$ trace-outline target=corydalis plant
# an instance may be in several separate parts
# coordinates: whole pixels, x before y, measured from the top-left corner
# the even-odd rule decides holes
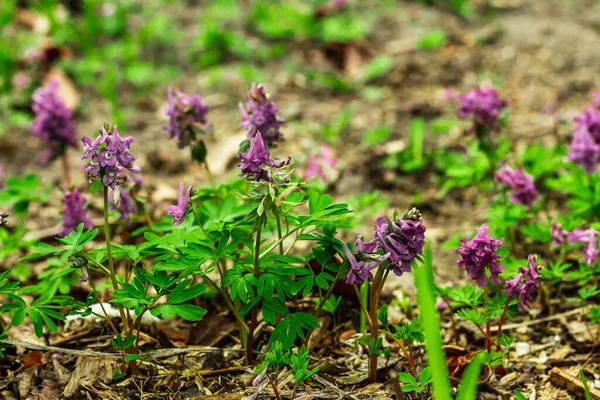
[[[179,186],[178,198],[177,205],[169,206],[167,211],[169,215],[173,216],[173,224],[176,226],[180,225],[183,222],[188,209],[192,188],[190,185],[187,190],[188,191],[184,191],[185,186],[183,180]]]
[[[570,232],[563,229],[561,225],[554,220],[551,227],[551,234],[553,239],[552,244],[557,247],[561,247],[567,244],[573,245],[578,244],[582,244],[586,246],[583,253],[581,261],[586,263],[589,267],[595,265],[598,257],[598,237],[600,233],[592,228],[585,229],[577,228]]]
[[[68,147],[77,148],[75,127],[73,121],[73,110],[69,109],[58,93],[60,85],[58,82],[53,80],[45,87],[40,88],[35,91],[32,98],[32,109],[36,114],[36,118],[31,126],[31,130],[34,135],[39,137],[47,145],[47,151],[42,155],[41,160],[45,164],[65,154]]]
[[[84,145],[84,153],[82,159],[90,159],[84,170],[88,173],[89,181],[93,185],[99,182],[105,187],[114,189],[125,182],[128,177],[124,174],[128,172],[136,174],[141,170],[132,163],[136,160],[130,153],[130,145],[134,142],[134,138],[130,136],[123,138],[119,133],[116,126],[114,126],[109,123],[105,123],[102,128],[98,136],[93,140],[87,137],[81,138]]]
[[[64,198],[63,202],[64,206],[62,218],[63,221],[60,236],[65,236],[75,230],[80,223],[82,223],[85,230],[89,229],[93,227],[93,223],[87,216],[87,211],[85,207],[86,200],[80,192],[78,188],[74,188],[71,190],[65,187],[64,190]]]
[[[496,181],[508,186],[509,186],[512,191],[510,198],[510,200],[517,204],[521,204],[530,207],[538,200],[539,195],[534,183],[532,176],[526,173],[521,166],[516,171],[506,164],[495,174]]]
[[[587,173],[592,173],[596,171],[598,163],[600,160],[600,104],[595,104],[584,109],[582,113],[574,118],[576,124],[576,128],[574,132],[567,159],[579,165],[585,169]]]
[[[164,113],[169,117],[169,125],[164,128],[169,132],[171,139],[175,139],[179,148],[182,148],[194,143],[197,139],[197,133],[202,133],[206,132],[207,124],[207,116],[209,109],[208,105],[202,103],[202,97],[200,93],[188,95],[175,88],[169,87],[167,91],[168,102],[168,106]]]
[[[334,169],[336,167],[337,161],[334,159],[328,146],[322,145],[320,154],[312,153],[309,157],[306,169],[303,175],[303,179],[307,179],[313,177],[319,177],[323,183],[327,183],[327,175],[326,171]]]
[[[421,213],[414,208],[403,213],[401,217],[395,212],[392,220],[385,216],[378,218],[375,226],[374,240],[365,244],[361,235],[357,240],[353,251],[350,251],[347,245],[343,244],[345,254],[350,266],[346,279],[347,283],[353,285],[364,312],[368,318],[370,330],[370,336],[369,345],[370,349],[369,372],[370,380],[374,382],[377,378],[377,358],[380,353],[380,341],[378,329],[378,300],[390,270],[400,277],[405,272],[411,272],[411,265],[422,254],[425,241],[425,227],[422,223]],[[358,286],[365,281],[370,282],[369,289],[369,305],[364,304]],[[379,268],[374,277],[372,272],[375,268]]]
[[[261,182],[272,182],[276,174],[278,169],[290,164],[290,157],[286,160],[277,161],[272,158],[263,141],[262,134],[259,132],[250,142],[250,147],[247,153],[240,154],[241,161],[238,165],[241,171],[240,175],[250,181]]]
[[[498,250],[504,247],[503,239],[497,240],[496,238],[489,235],[489,227],[484,223],[479,229],[475,229],[476,234],[472,240],[468,241],[463,238],[460,241],[462,246],[457,250],[460,255],[460,259],[457,263],[460,268],[465,268],[469,277],[476,281],[478,287],[487,287],[488,283],[488,279],[493,283],[500,284],[501,282],[499,275],[503,268],[498,254]],[[485,270],[489,269],[489,279]]]
[[[491,132],[497,132],[501,129],[499,121],[503,110],[506,106],[506,102],[499,98],[498,92],[493,87],[486,87],[482,88],[476,87],[466,94],[460,96],[460,105],[456,115],[462,119],[473,119],[473,125],[472,129],[477,132],[484,128]]]
[[[246,104],[240,103],[239,107],[242,118],[240,128],[247,130],[249,140],[253,139],[259,132],[262,133],[266,146],[270,147],[283,139],[283,135],[279,128],[286,122],[277,115],[279,110],[277,106],[273,101],[269,100],[265,85],[261,84],[257,85],[253,83],[250,90],[247,94],[248,101]]]

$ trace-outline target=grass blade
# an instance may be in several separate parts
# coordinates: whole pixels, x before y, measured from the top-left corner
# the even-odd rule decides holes
[[[460,388],[456,400],[474,400],[476,397],[479,377],[482,364],[486,361],[487,355],[483,353],[479,353],[476,357],[473,358],[467,367],[460,384]]]
[[[426,351],[428,359],[428,364],[431,368],[432,378],[433,396],[435,400],[451,400],[451,394],[445,355],[442,345],[441,331],[439,314],[435,304],[435,289],[433,279],[432,257],[430,245],[427,243],[425,249],[424,258],[425,262],[423,268],[414,268],[414,273],[415,285],[417,289],[417,301],[426,340]]]

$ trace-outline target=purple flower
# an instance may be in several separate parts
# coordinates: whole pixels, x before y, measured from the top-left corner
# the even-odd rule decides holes
[[[581,125],[575,129],[567,158],[567,160],[571,161],[579,165],[585,169],[587,173],[592,173],[596,170],[598,162],[600,159],[600,146],[594,139],[586,127]]]
[[[261,84],[257,85],[253,83],[250,90],[247,94],[248,101],[245,105],[240,102],[239,107],[242,118],[240,128],[248,130],[248,139],[253,139],[259,132],[262,133],[266,146],[271,147],[278,141],[283,140],[283,135],[280,131],[280,127],[286,122],[277,116],[278,108],[274,102],[269,100],[265,85]]]
[[[508,298],[511,299],[517,297],[520,312],[525,312],[526,309],[531,307],[533,300],[533,292],[540,287],[539,283],[540,275],[538,272],[543,266],[537,265],[537,255],[528,255],[528,268],[520,267],[518,268],[519,272],[514,279],[506,281],[505,289]]]
[[[81,138],[84,145],[84,153],[82,159],[90,159],[89,163],[85,166],[84,170],[88,173],[90,184],[101,179],[104,186],[113,188],[124,183],[128,177],[123,173],[128,172],[135,174],[139,173],[139,168],[132,163],[136,160],[130,153],[130,145],[134,142],[134,138],[130,136],[123,138],[119,133],[116,126],[106,123],[102,128],[100,134],[93,141],[87,137]]]
[[[596,143],[600,143],[600,111],[593,106],[589,106],[584,109],[582,113],[574,118],[574,120],[578,127],[585,127]]]
[[[397,276],[401,276],[405,272],[412,272],[411,263],[418,255],[422,254],[425,241],[425,234],[426,229],[422,222],[421,214],[417,209],[413,208],[403,214],[401,218],[394,217],[393,221],[384,216],[378,218],[374,227],[375,232],[374,237],[377,241],[377,246],[385,252],[390,254],[390,264],[394,272]]]
[[[173,224],[176,226],[180,225],[183,221],[186,214],[190,199],[190,195],[193,188],[190,185],[184,195],[184,184],[182,180],[179,186],[178,200],[177,205],[173,205],[168,207],[167,214],[173,216]]]
[[[561,246],[568,242],[570,245],[579,244],[583,244],[587,246],[583,252],[582,258],[580,261],[585,262],[590,266],[595,265],[598,255],[598,237],[600,233],[592,228],[586,229],[577,228],[570,232],[566,231],[557,222],[553,221],[551,228],[551,234],[553,239],[552,246]]]
[[[488,283],[488,279],[485,269],[489,267],[490,273],[490,282],[497,284],[501,283],[499,275],[503,267],[500,261],[500,257],[497,253],[498,249],[504,247],[502,239],[498,240],[494,237],[489,236],[489,227],[484,223],[479,230],[475,229],[476,234],[472,240],[468,241],[464,238],[460,240],[462,246],[457,250],[461,257],[457,263],[460,268],[465,268],[469,276],[476,282],[479,287],[485,287]]]
[[[595,91],[593,94],[593,100],[594,106],[598,109],[600,109],[600,91]]]
[[[354,252],[350,251],[346,243],[342,242],[344,248],[344,252],[350,264],[350,269],[346,278],[346,283],[350,285],[356,284],[358,285],[362,284],[365,280],[372,282],[374,277],[370,271],[376,268],[384,261],[389,258],[390,254],[388,252],[383,256],[375,252],[378,245],[373,241],[364,244],[363,235],[359,235],[355,243]]]
[[[47,150],[41,157],[42,163],[46,164],[59,156],[65,154],[67,147],[77,148],[75,127],[73,123],[73,110],[67,108],[62,98],[58,96],[59,85],[58,81],[53,80],[45,87],[38,88],[34,93],[32,97],[32,109],[36,114],[36,118],[31,126],[31,132],[45,143]]]
[[[568,231],[567,233],[558,222],[554,221],[553,221],[551,225],[551,235],[553,240],[552,243],[553,246],[560,246],[564,245],[568,235]]]
[[[466,94],[460,96],[460,104],[457,115],[460,119],[466,119],[473,118],[475,126],[486,126],[491,132],[496,132],[500,130],[499,119],[503,110],[506,106],[506,102],[500,99],[496,90],[491,87],[480,88],[476,87]]]
[[[509,186],[513,192],[509,199],[517,204],[523,204],[529,207],[537,200],[539,196],[534,183],[532,176],[524,172],[522,167],[514,171],[509,165],[504,165],[495,175],[496,180],[501,183]]]
[[[347,0],[332,0],[332,4],[334,8],[338,10],[338,11],[344,8],[347,4]]]
[[[332,157],[330,149],[325,145],[321,145],[321,156],[314,153],[310,155],[306,170],[303,175],[303,179],[307,179],[312,177],[319,176],[324,183],[328,182],[327,181],[327,177],[325,169],[328,167],[331,169],[335,168],[337,161]]]
[[[207,114],[209,110],[208,105],[202,103],[202,98],[200,92],[193,95],[188,95],[175,88],[169,87],[167,92],[168,100],[168,106],[165,112],[169,119],[169,125],[164,128],[170,132],[170,138],[178,140],[178,147],[182,148],[190,144],[196,128],[204,128],[207,123]]]
[[[244,176],[248,181],[265,181],[269,182],[273,180],[270,178],[268,168],[272,167],[279,168],[290,163],[290,158],[282,161],[276,161],[270,157],[270,153],[266,148],[260,131],[254,138],[250,140],[251,143],[248,152],[240,154],[241,161],[238,165],[241,171],[240,176]]]
[[[113,201],[111,205],[111,210],[117,210],[120,214],[118,219],[124,221],[125,225],[130,225],[131,221],[131,215],[137,214],[138,210],[138,205],[132,198],[128,191],[124,190],[122,186],[117,187],[119,188],[113,190]]]
[[[78,188],[74,188],[71,192],[65,186],[64,193],[64,198],[63,202],[64,206],[62,218],[63,222],[61,231],[59,235],[64,237],[77,228],[80,223],[84,223],[84,229],[89,229],[93,227],[93,223],[87,216],[87,211],[84,206],[86,202],[86,200],[80,193]]]

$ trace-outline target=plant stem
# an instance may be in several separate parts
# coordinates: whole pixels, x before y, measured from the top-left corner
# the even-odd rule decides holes
[[[253,364],[253,337],[256,326],[258,313],[258,308],[256,304],[252,309],[252,313],[250,329],[247,336],[246,355],[247,362],[250,364]],[[256,235],[254,251],[254,277],[258,279],[260,272],[260,254],[261,232],[262,228],[259,226],[257,230]]]
[[[368,304],[369,294],[369,283],[366,281],[361,285],[359,297],[359,301],[361,300],[366,304]],[[368,316],[368,312],[362,312],[360,316],[360,332],[364,332],[366,329],[367,322]]]
[[[491,351],[491,340],[492,342],[491,333],[491,322],[487,320],[486,325],[486,330],[485,334],[486,338],[485,345],[487,352],[490,353]],[[487,286],[484,289],[484,300],[486,304],[489,299],[489,290]]]
[[[358,285],[354,284],[355,285],[352,285],[354,289],[360,304],[362,312],[361,317],[362,319],[362,314],[364,314],[365,318],[368,322],[370,329],[373,329],[371,328],[373,324],[371,319],[370,314],[363,300],[361,290],[362,292],[362,286],[360,290],[359,291]],[[365,330],[361,330],[362,333]],[[366,287],[369,288],[368,284]]]
[[[378,321],[377,317],[379,293],[380,288],[383,287],[383,277],[385,272],[385,268],[378,268],[376,276],[370,288],[369,298],[370,316],[369,321],[372,346],[376,345],[378,337]],[[377,361],[378,357],[373,348],[370,349],[369,362],[369,378],[372,383],[377,382]]]
[[[111,243],[110,231],[108,219],[108,189],[105,185],[104,190],[104,198],[103,196],[104,204],[104,229],[108,263],[109,265],[109,275],[114,290],[119,290],[117,279],[116,281],[116,276],[112,254]],[[118,305],[119,312],[124,326],[126,331],[129,331],[129,322],[121,305]]]
[[[289,236],[302,228],[302,226],[298,226],[285,234],[278,240],[272,243],[268,246],[266,250],[265,250],[259,255],[259,259],[261,259],[265,256],[276,247]]]
[[[215,192],[217,188],[216,185],[214,178],[208,163],[206,159],[204,162],[204,165],[207,172],[207,174],[211,183],[213,189]]]
[[[206,275],[201,276],[206,282],[206,283],[221,294],[225,300],[228,307],[233,314],[237,321],[240,326],[240,331],[244,330],[246,331],[250,330],[248,326],[241,316],[239,314],[235,306],[225,292],[217,285]]]
[[[277,223],[277,229],[279,242],[279,246],[280,254],[284,254],[283,244],[282,237],[281,221],[278,213],[275,213],[275,215]]]
[[[500,339],[502,332],[502,328],[503,322],[506,316],[507,312],[509,308],[510,303],[510,299],[507,299],[507,301],[505,305],[498,324],[497,334],[496,335],[497,339]]]
[[[278,386],[278,380],[277,375],[274,379],[274,380],[272,383],[273,390],[277,400],[280,400],[280,394],[279,394],[277,386]],[[293,400],[293,397],[292,398]]]
[[[204,228],[193,206],[190,207],[195,218],[196,223],[200,228],[203,233],[206,237],[210,247],[216,258],[218,253],[217,249],[214,243],[208,233]],[[219,273],[222,281],[226,273],[227,267],[224,259],[219,259],[218,261],[220,266],[217,269]]]
[[[60,157],[63,171],[63,175],[65,179],[66,184],[70,189],[71,183],[71,176],[69,164],[67,156],[65,151]]]

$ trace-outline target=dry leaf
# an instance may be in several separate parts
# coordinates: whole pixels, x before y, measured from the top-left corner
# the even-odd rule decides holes
[[[27,369],[32,367],[35,366],[42,364],[43,360],[43,355],[41,351],[31,351],[29,352],[23,356],[23,368]]]

